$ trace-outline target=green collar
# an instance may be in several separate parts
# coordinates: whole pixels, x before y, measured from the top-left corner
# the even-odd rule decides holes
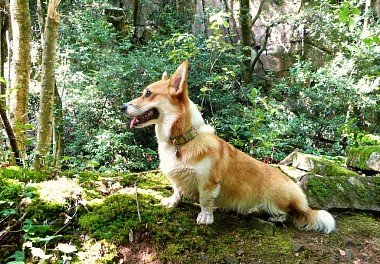
[[[198,134],[197,130],[193,127],[191,127],[187,132],[182,135],[176,136],[178,137],[171,138],[168,142],[173,145],[178,146],[182,145],[190,141],[195,138]]]

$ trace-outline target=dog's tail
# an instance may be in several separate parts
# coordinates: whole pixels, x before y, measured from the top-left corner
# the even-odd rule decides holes
[[[310,208],[309,208],[305,211],[297,211],[297,212],[293,214],[293,218],[292,219],[294,223],[298,228],[306,230],[310,230],[321,231],[327,234],[334,230],[335,228],[335,221],[331,214],[328,212],[324,210],[314,210]]]

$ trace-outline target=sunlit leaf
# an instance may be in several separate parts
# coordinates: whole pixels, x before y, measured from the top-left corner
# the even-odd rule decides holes
[[[77,251],[76,247],[74,245],[59,243],[56,247],[55,249],[60,251],[66,254],[69,254]]]
[[[54,255],[50,254],[45,254],[45,252],[40,248],[32,247],[31,250],[31,255],[32,253],[33,257],[37,257],[43,260],[47,260],[51,258]]]

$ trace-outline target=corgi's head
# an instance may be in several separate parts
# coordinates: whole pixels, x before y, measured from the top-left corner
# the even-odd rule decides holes
[[[130,124],[130,128],[140,128],[155,124],[160,124],[170,126],[170,136],[178,134],[190,124],[189,117],[186,116],[186,109],[188,109],[189,101],[187,90],[188,61],[184,61],[170,77],[166,72],[162,75],[162,79],[147,86],[143,91],[141,96],[125,104],[121,108],[122,111],[133,118]]]

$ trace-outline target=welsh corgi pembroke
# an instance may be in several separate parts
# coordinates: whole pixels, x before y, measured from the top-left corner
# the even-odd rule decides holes
[[[335,221],[331,214],[324,210],[314,210],[309,207],[306,196],[298,185],[278,169],[255,159],[239,150],[217,136],[213,128],[205,122],[196,106],[188,97],[188,85],[187,80],[189,63],[185,60],[170,77],[165,71],[160,80],[149,85],[144,89],[141,96],[125,104],[120,109],[131,118],[130,128],[140,128],[155,124],[155,131],[158,143],[158,150],[160,161],[160,170],[171,180],[173,188],[172,196],[161,201],[163,205],[169,207],[176,207],[183,196],[199,202],[201,210],[197,217],[197,224],[212,224],[214,207],[234,210],[240,213],[247,213],[251,211],[264,210],[275,217],[284,218],[290,216],[295,225],[300,229],[321,231],[328,234],[335,229]]]

